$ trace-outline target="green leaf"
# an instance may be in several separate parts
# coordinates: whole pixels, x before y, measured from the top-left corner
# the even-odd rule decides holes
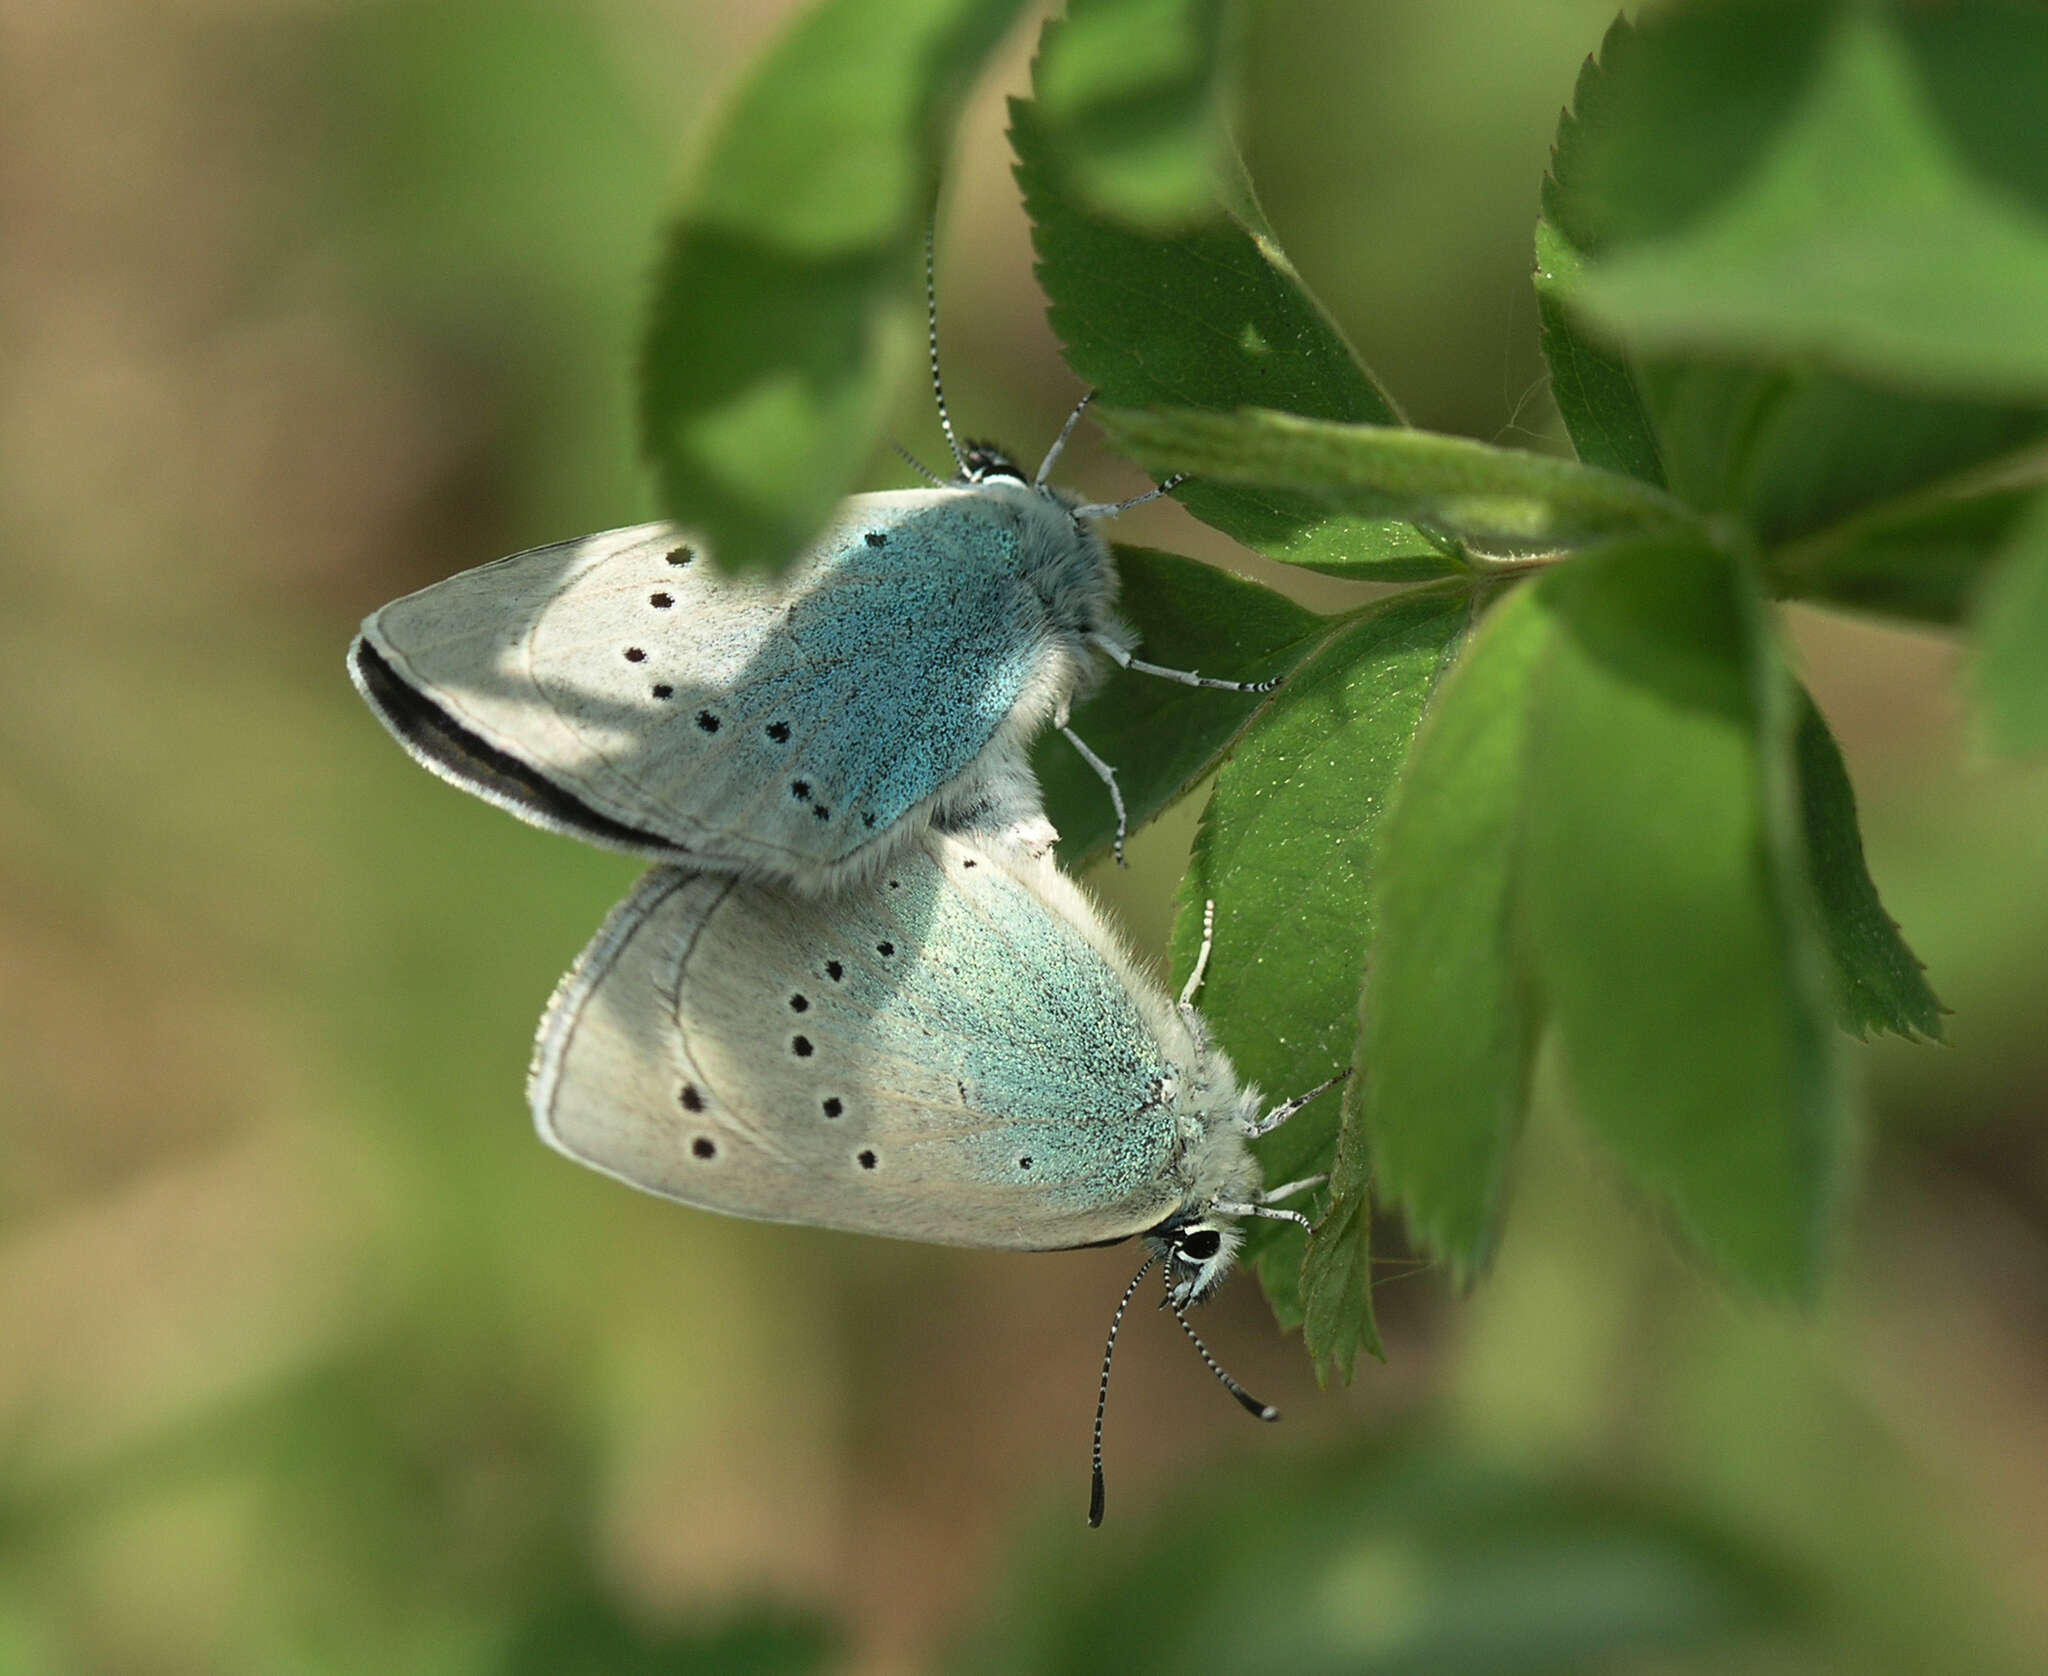
[[[1942,1006],[1927,983],[1923,967],[1884,908],[1866,867],[1852,786],[1840,750],[1812,697],[1801,689],[1795,746],[1805,842],[1821,933],[1834,966],[1841,1027],[1860,1037],[1883,1030],[1906,1038],[1942,1042]]]
[[[1356,1068],[1343,1093],[1342,1118],[1326,1191],[1326,1206],[1291,1272],[1299,1292],[1298,1310],[1304,1338],[1320,1384],[1351,1381],[1359,1352],[1386,1360],[1375,1318],[1372,1291],[1372,1156],[1370,1143],[1357,1110]],[[1279,1306],[1290,1274],[1280,1266],[1292,1252],[1276,1241],[1259,1265],[1262,1282],[1285,1326],[1287,1312]]]
[[[1980,712],[1990,740],[1998,748],[2017,755],[2048,750],[2048,493],[2034,495],[2006,542],[1998,564],[1977,602],[1972,622],[1975,638],[1975,685]]]
[[[1117,1497],[1118,1410],[1112,1393],[1109,1528],[1082,1544],[1069,1533],[1079,1508],[1053,1520],[1023,1566],[1012,1566],[1001,1609],[966,1642],[948,1668],[981,1676],[1184,1675],[1191,1671],[1284,1672],[1292,1676],[1534,1676],[1565,1671],[1745,1669],[1797,1646],[1805,1595],[1799,1580],[1746,1538],[1678,1504],[1585,1483],[1529,1477],[1417,1431],[1284,1456],[1275,1450],[1189,1474],[1164,1504],[1134,1522]],[[1200,1587],[1188,1587],[1188,1533],[1229,1533],[1202,1556]],[[1170,1611],[1136,1610],[1133,1603],[1162,1601]]]
[[[1551,390],[1581,462],[1628,475],[1660,489],[1666,485],[1657,436],[1637,385],[1623,358],[1582,333],[1558,294],[1582,264],[1582,259],[1547,220],[1536,224],[1536,281],[1542,350],[1551,375]]]
[[[1072,31],[1096,27],[1097,7],[1087,6],[1045,27],[1035,76],[1038,98],[1011,101],[1011,137],[1053,327],[1075,372],[1114,405],[1266,406],[1333,419],[1396,424],[1399,416],[1294,269],[1263,219],[1234,156],[1208,186],[1212,199],[1202,216],[1170,230],[1106,210],[1087,186],[1097,162],[1089,128],[1062,121],[1046,80],[1066,56]],[[1434,549],[1399,522],[1334,517],[1328,507],[1288,495],[1195,483],[1176,492],[1192,514],[1267,555],[1338,573],[1394,579],[1443,574],[1447,568]]]
[[[1139,651],[1149,662],[1235,680],[1258,681],[1286,677],[1335,631],[1340,619],[1321,618],[1268,589],[1198,561],[1136,547],[1114,548],[1123,591],[1120,613],[1139,634]],[[1071,719],[1073,731],[1116,770],[1131,829],[1136,830],[1188,791],[1271,700],[1270,696],[1191,688],[1162,678],[1116,670]],[[1113,805],[1101,781],[1062,735],[1048,728],[1034,745],[1033,758],[1049,816],[1061,834],[1060,856],[1069,867],[1109,846],[1114,832]]]
[[[2048,129],[2039,120],[2042,89],[2048,86],[2048,18],[2036,10],[1975,3],[1915,14],[1872,6],[1731,5],[1665,14],[1644,26],[1607,120],[1590,129],[1576,162],[1582,195],[1597,203],[1603,257],[1571,282],[1572,305],[1641,351],[1815,361],[1875,382],[2003,401],[2048,400]]]
[[[1673,499],[1633,478],[1568,461],[1429,432],[1361,424],[1338,424],[1279,412],[1098,409],[1099,420],[1118,444],[1157,471],[1185,470],[1215,481],[1273,487],[1315,497],[1336,508],[1412,517],[1478,549],[1532,552],[1599,538],[1684,525],[1690,517]]]
[[[1999,488],[1979,493],[1954,493],[1942,487],[1882,504],[1808,538],[1779,547],[1767,555],[1767,566],[1779,597],[1811,599],[1926,623],[1955,627],[1963,621],[1988,572],[2034,498],[2033,488]]]
[[[1405,593],[1368,609],[1332,639],[1290,680],[1219,772],[1182,885],[1174,946],[1176,970],[1192,969],[1207,899],[1216,902],[1215,945],[1200,1002],[1243,1079],[1258,1084],[1272,1103],[1303,1092],[1354,1065],[1358,993],[1373,932],[1374,840],[1428,698],[1468,619],[1466,589],[1448,586]],[[1358,1147],[1353,1146],[1348,1190],[1323,1219],[1317,1285],[1323,1307],[1308,1346],[1320,1368],[1347,1379],[1359,1345],[1375,1348],[1368,1286],[1369,1226]],[[1337,1145],[1341,1103],[1326,1096],[1256,1146],[1269,1184],[1330,1170]],[[1247,1246],[1285,1323],[1301,1319],[1302,1236],[1284,1224],[1261,1222],[1247,1229]],[[1336,1307],[1347,1289],[1357,1302],[1347,1316]],[[1342,1240],[1333,1217],[1351,1232]]]
[[[1071,182],[1081,203],[1113,221],[1170,232],[1207,219],[1213,211],[1215,184],[1229,150],[1221,103],[1223,7],[1221,0],[1073,0],[1062,23],[1045,30],[1033,77],[1039,113],[1071,165]]]
[[[1017,0],[825,0],[801,16],[757,66],[705,146],[659,267],[642,362],[641,431],[667,513],[702,533],[722,564],[734,569],[780,566],[801,549],[867,463],[889,399],[917,350],[923,311],[920,251],[931,213],[939,163],[966,91],[1019,9]]]
[[[1577,321],[1574,338],[1621,336],[1672,492],[1701,511],[1743,518],[1765,543],[1813,537],[2041,436],[2048,428],[2040,394],[2015,402],[2010,390],[1988,392],[1965,378],[1914,382],[1888,360],[1823,354],[1799,337],[1723,330],[1693,300],[1703,290],[1750,287],[1761,304],[1799,292],[1798,307],[1832,327],[1844,279],[1815,228],[1836,213],[1821,202],[1772,248],[1789,262],[1812,264],[1803,289],[1768,267],[1773,256],[1722,251],[1711,283],[1695,272],[1684,283],[1689,328],[1681,335],[1638,330],[1606,314]],[[1811,121],[1845,39],[1891,23],[1840,24],[1835,7],[1745,5],[1658,11],[1640,27],[1617,22],[1575,89],[1574,108],[1561,122],[1543,209],[1553,231],[1543,262],[1547,320],[1557,310],[1567,324],[1613,272],[1654,263],[1770,178],[1777,147]],[[1840,576],[1878,608],[1925,615],[1953,597],[1964,550],[1936,539],[1930,550],[1944,572],[1916,588],[1908,552],[1894,545]],[[1942,9],[1922,68],[1961,61],[1940,44],[1944,30],[1970,35],[1959,8]],[[1976,150],[1987,178],[2038,153],[2038,140]],[[1947,277],[1951,254],[1919,246]],[[1862,138],[1834,130],[1830,144],[1861,147]]]
[[[1791,681],[1765,631],[1762,603],[1733,562],[1704,548],[1643,543],[1552,568],[1534,586],[1549,640],[1532,678],[1516,871],[1517,939],[1554,1022],[1579,1114],[1724,1273],[1767,1295],[1811,1296],[1820,1279],[1849,1138],[1848,1110],[1797,821]]]
[[[1400,1204],[1413,1234],[1465,1281],[1493,1250],[1510,1159],[1525,1116],[1538,1021],[1533,999],[1517,975],[1512,941],[1513,865],[1529,687],[1549,627],[1526,583],[1513,589],[1481,622],[1431,703],[1382,832],[1377,875],[1378,928],[1363,996],[1363,1122],[1370,1141],[1381,1197]]]
[[[1759,390],[1726,508],[1743,514],[1766,540],[1780,540],[1822,530],[1879,508],[1909,490],[1938,488],[1944,479],[1981,469],[2048,432],[2048,416],[2033,410],[1990,407],[1900,395],[1817,374],[1777,380]],[[1740,387],[1744,375],[1720,375]]]

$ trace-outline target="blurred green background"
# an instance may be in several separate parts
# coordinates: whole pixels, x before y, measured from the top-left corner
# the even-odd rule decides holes
[[[519,825],[412,768],[351,694],[340,657],[356,620],[389,597],[500,553],[649,515],[630,427],[633,336],[668,187],[706,111],[785,8],[556,0],[16,0],[0,10],[0,1672],[487,1672],[957,1668],[2038,1670],[2048,1620],[2048,777],[1973,752],[1947,641],[1804,612],[1793,634],[1855,772],[1875,877],[1954,1012],[1952,1048],[1862,1052],[1878,1126],[1831,1302],[1815,1321],[1738,1310],[1687,1268],[1554,1123],[1535,1133],[1497,1270],[1469,1300],[1393,1263],[1379,1297],[1391,1359],[1325,1394],[1243,1280],[1204,1315],[1211,1347],[1288,1421],[1250,1426],[1153,1311],[1133,1315],[1109,1415],[1110,1527],[1082,1529],[1093,1371],[1129,1251],[1013,1258],[750,1226],[661,1205],[565,1164],[531,1139],[520,1086],[541,1003],[635,867]],[[1281,1],[1251,7],[1244,139],[1271,217],[1304,272],[1417,422],[1497,441],[1555,446],[1526,275],[1538,182],[1558,108],[1611,12],[1601,0]],[[975,102],[950,174],[940,275],[949,396],[968,429],[1039,448],[1077,394],[1044,325],[1003,139],[1002,94],[1025,86],[1027,34]],[[1138,838],[1127,876],[1094,875],[1146,948],[1160,948],[1193,805]],[[1275,575],[1165,505],[1119,533]],[[1064,477],[1107,499],[1139,479],[1084,441]],[[935,453],[928,396],[910,388],[897,432]],[[1336,604],[1339,584],[1279,576],[1299,598]]]

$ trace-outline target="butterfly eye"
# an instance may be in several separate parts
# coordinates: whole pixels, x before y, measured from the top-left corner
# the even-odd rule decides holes
[[[1179,1255],[1200,1262],[1204,1262],[1216,1256],[1220,1250],[1222,1242],[1220,1233],[1214,1229],[1200,1228],[1186,1235],[1179,1244]]]
[[[994,478],[1007,478],[1021,483],[1026,481],[1024,471],[1004,451],[992,444],[984,442],[968,442],[961,461],[962,476],[968,483],[984,483]]]

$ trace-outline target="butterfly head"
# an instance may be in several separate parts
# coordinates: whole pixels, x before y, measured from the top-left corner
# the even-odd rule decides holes
[[[1234,1265],[1243,1238],[1238,1216],[1211,1210],[1180,1214],[1152,1231],[1147,1238],[1164,1263],[1169,1297],[1175,1308],[1184,1308],[1201,1300],[1216,1288]]]
[[[1031,480],[1018,464],[1003,450],[994,444],[983,441],[969,441],[961,450],[957,483],[969,486],[981,485],[996,480],[1010,480],[1027,486]]]

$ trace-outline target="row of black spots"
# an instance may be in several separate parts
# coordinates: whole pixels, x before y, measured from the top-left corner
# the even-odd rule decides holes
[[[672,595],[658,590],[650,596],[650,605],[658,609],[669,609],[675,603]],[[667,683],[655,683],[650,689],[651,696],[658,701],[666,701],[673,696],[673,686]],[[647,654],[644,648],[629,645],[623,652],[626,661],[637,664],[645,661]],[[688,563],[692,555],[687,548],[679,548],[668,557],[670,564]],[[700,712],[697,723],[708,732],[715,732],[719,724],[715,717],[711,718],[709,727],[705,725],[706,712]],[[676,557],[676,553],[683,554],[680,560]]]
[[[669,566],[680,568],[691,563],[695,556],[694,550],[687,545],[680,545],[667,552],[666,561]]]
[[[809,801],[812,796],[812,787],[810,781],[803,779],[796,779],[791,782],[790,789],[793,797],[800,802]],[[830,821],[830,810],[825,804],[818,802],[811,802],[811,812],[815,819],[821,822]]]
[[[715,1160],[718,1154],[717,1142],[707,1136],[696,1136],[691,1143],[691,1153],[698,1160],[708,1162]],[[863,1171],[872,1171],[878,1168],[880,1160],[877,1152],[872,1148],[863,1148],[856,1155],[856,1162]],[[1025,1168],[1029,1167],[1029,1159],[1021,1160]]]
[[[627,663],[638,664],[646,661],[648,654],[644,648],[636,645],[624,648],[622,655]],[[651,696],[658,701],[665,701],[673,697],[674,687],[668,683],[654,683],[650,688]],[[697,719],[699,727],[708,732],[716,732],[720,724],[718,718],[707,711],[700,712]]]
[[[716,1142],[707,1135],[693,1138],[690,1151],[697,1160],[708,1162],[716,1159],[718,1151]],[[879,1163],[878,1154],[871,1148],[864,1148],[856,1156],[861,1169],[871,1171],[877,1168]],[[1028,1159],[1023,1161],[1027,1169],[1029,1165]]]
[[[680,1092],[679,1099],[684,1108],[694,1114],[701,1114],[707,1105],[702,1094],[693,1084],[684,1084]],[[690,1149],[693,1156],[702,1161],[715,1160],[718,1152],[717,1143],[710,1137],[701,1135],[693,1138]],[[841,1098],[835,1095],[823,1097],[820,1104],[822,1115],[830,1121],[844,1116],[845,1104]],[[871,1150],[862,1155],[861,1162],[863,1169],[873,1169],[877,1161]],[[807,1056],[811,1049],[803,1037],[796,1037],[798,1055]]]
[[[866,545],[872,548],[879,548],[886,544],[886,533],[881,531],[867,531],[864,537]]]
[[[700,1114],[706,1110],[706,1101],[703,1094],[694,1084],[684,1083],[679,1091],[679,1102],[685,1110],[693,1114]],[[710,1161],[717,1157],[717,1145],[710,1137],[700,1135],[692,1139],[690,1151],[700,1161]]]

